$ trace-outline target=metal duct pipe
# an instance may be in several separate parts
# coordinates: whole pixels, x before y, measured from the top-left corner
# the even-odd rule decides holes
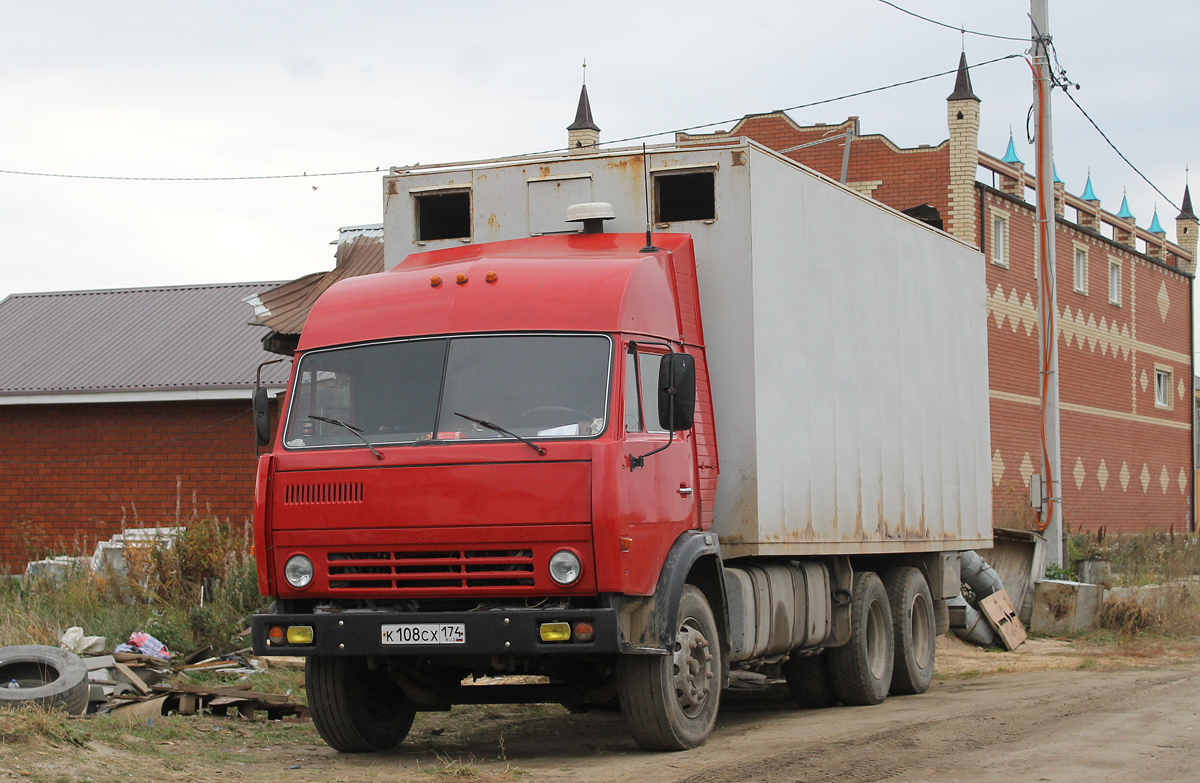
[[[961,553],[961,570],[962,580],[971,587],[977,599],[986,597],[1002,589],[1004,585],[997,572],[975,551],[969,550]],[[949,606],[964,607],[965,627],[954,629],[955,634],[965,641],[981,646],[990,647],[999,642],[995,632],[980,612],[973,607],[960,595],[948,601]]]

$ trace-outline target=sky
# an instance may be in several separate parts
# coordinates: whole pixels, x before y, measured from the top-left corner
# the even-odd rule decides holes
[[[877,0],[690,2],[349,2],[308,0],[169,3],[1,0],[0,13],[0,170],[106,177],[236,177],[368,170],[366,174],[257,180],[148,182],[0,174],[0,297],[22,292],[290,279],[332,267],[337,228],[381,221],[382,174],[390,166],[488,158],[563,147],[577,101],[584,58],[594,117],[605,141],[683,128],[831,98],[954,69],[963,46],[971,64],[1027,50],[1028,43],[963,34],[916,19]],[[1195,57],[1200,7],[1194,0],[1049,0],[1051,29],[1060,63],[1080,89],[1071,93],[1133,163],[1178,206],[1189,164],[1200,165],[1200,94]],[[1116,213],[1125,191],[1140,225],[1148,226],[1155,206],[1171,240],[1177,211],[1126,165],[1060,92],[1053,102],[1057,170],[1071,192],[1082,193],[1088,170],[1103,207]],[[938,143],[947,137],[944,100],[954,87],[953,75],[790,113],[798,123],[835,123],[857,114],[863,133],[882,133],[901,146]],[[1034,169],[1025,123],[1032,97],[1028,65],[1014,58],[971,72],[981,103],[980,149],[1001,156],[1012,132],[1019,156]],[[969,30],[1028,39],[1028,0],[896,0],[913,12]]]

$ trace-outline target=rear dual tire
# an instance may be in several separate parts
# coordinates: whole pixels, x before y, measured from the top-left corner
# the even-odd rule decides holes
[[[888,593],[879,577],[874,572],[862,571],[854,575],[851,605],[851,638],[845,645],[829,649],[826,654],[831,685],[839,700],[849,706],[873,705],[882,703],[890,690],[894,666],[894,638],[891,608]]]
[[[918,568],[900,567],[888,571],[883,578],[891,609],[894,632],[894,668],[890,690],[894,695],[923,694],[929,687],[932,679],[936,650],[937,624],[931,592],[926,580]]]

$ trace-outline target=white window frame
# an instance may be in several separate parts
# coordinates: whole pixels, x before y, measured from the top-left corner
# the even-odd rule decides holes
[[[1172,409],[1174,396],[1172,386],[1173,371],[1170,367],[1156,364],[1154,368],[1154,383],[1155,407],[1162,409]]]
[[[1080,293],[1084,295],[1088,295],[1088,248],[1078,243],[1073,243],[1072,261],[1073,281],[1073,288],[1075,292]]]
[[[991,247],[989,255],[991,263],[1005,268],[1009,267],[1011,236],[1009,229],[1009,214],[992,208],[990,212],[990,221],[989,230],[991,242]],[[997,229],[998,223],[1000,227],[999,233]]]
[[[1108,262],[1108,297],[1109,303],[1117,306],[1121,306],[1121,291],[1122,287],[1121,274],[1122,265],[1120,259],[1109,257]],[[1115,282],[1113,275],[1115,269],[1116,273]]]

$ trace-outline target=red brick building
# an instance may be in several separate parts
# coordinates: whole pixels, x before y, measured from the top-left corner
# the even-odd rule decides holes
[[[1147,228],[1139,226],[1125,203],[1116,215],[1101,208],[1089,181],[1082,196],[1069,195],[1060,181],[1055,184],[1063,509],[1064,525],[1073,531],[1195,530],[1192,486],[1195,474],[1192,404],[1192,288],[1199,226],[1187,191],[1176,222],[1176,242],[1168,241],[1156,215]],[[837,125],[798,126],[784,113],[747,116],[726,134],[680,135],[681,141],[746,135],[871,197],[942,228],[983,251],[987,265],[994,522],[1001,527],[1028,519],[1029,475],[1040,472],[1037,305],[1034,189],[1036,183],[1012,150],[999,159],[978,150],[980,99],[973,94],[964,56],[947,107],[949,139],[936,145],[903,150],[881,135],[859,135],[858,117]]]
[[[49,553],[90,554],[98,541],[129,527],[186,521],[196,513],[241,521],[251,516],[256,460],[250,405],[259,364],[271,357],[261,350],[262,327],[250,324],[254,312],[244,299],[272,283],[239,284],[13,295],[0,303],[0,518],[0,572],[21,570],[27,560]],[[263,368],[262,379],[272,393],[284,388],[291,363],[286,360]]]

